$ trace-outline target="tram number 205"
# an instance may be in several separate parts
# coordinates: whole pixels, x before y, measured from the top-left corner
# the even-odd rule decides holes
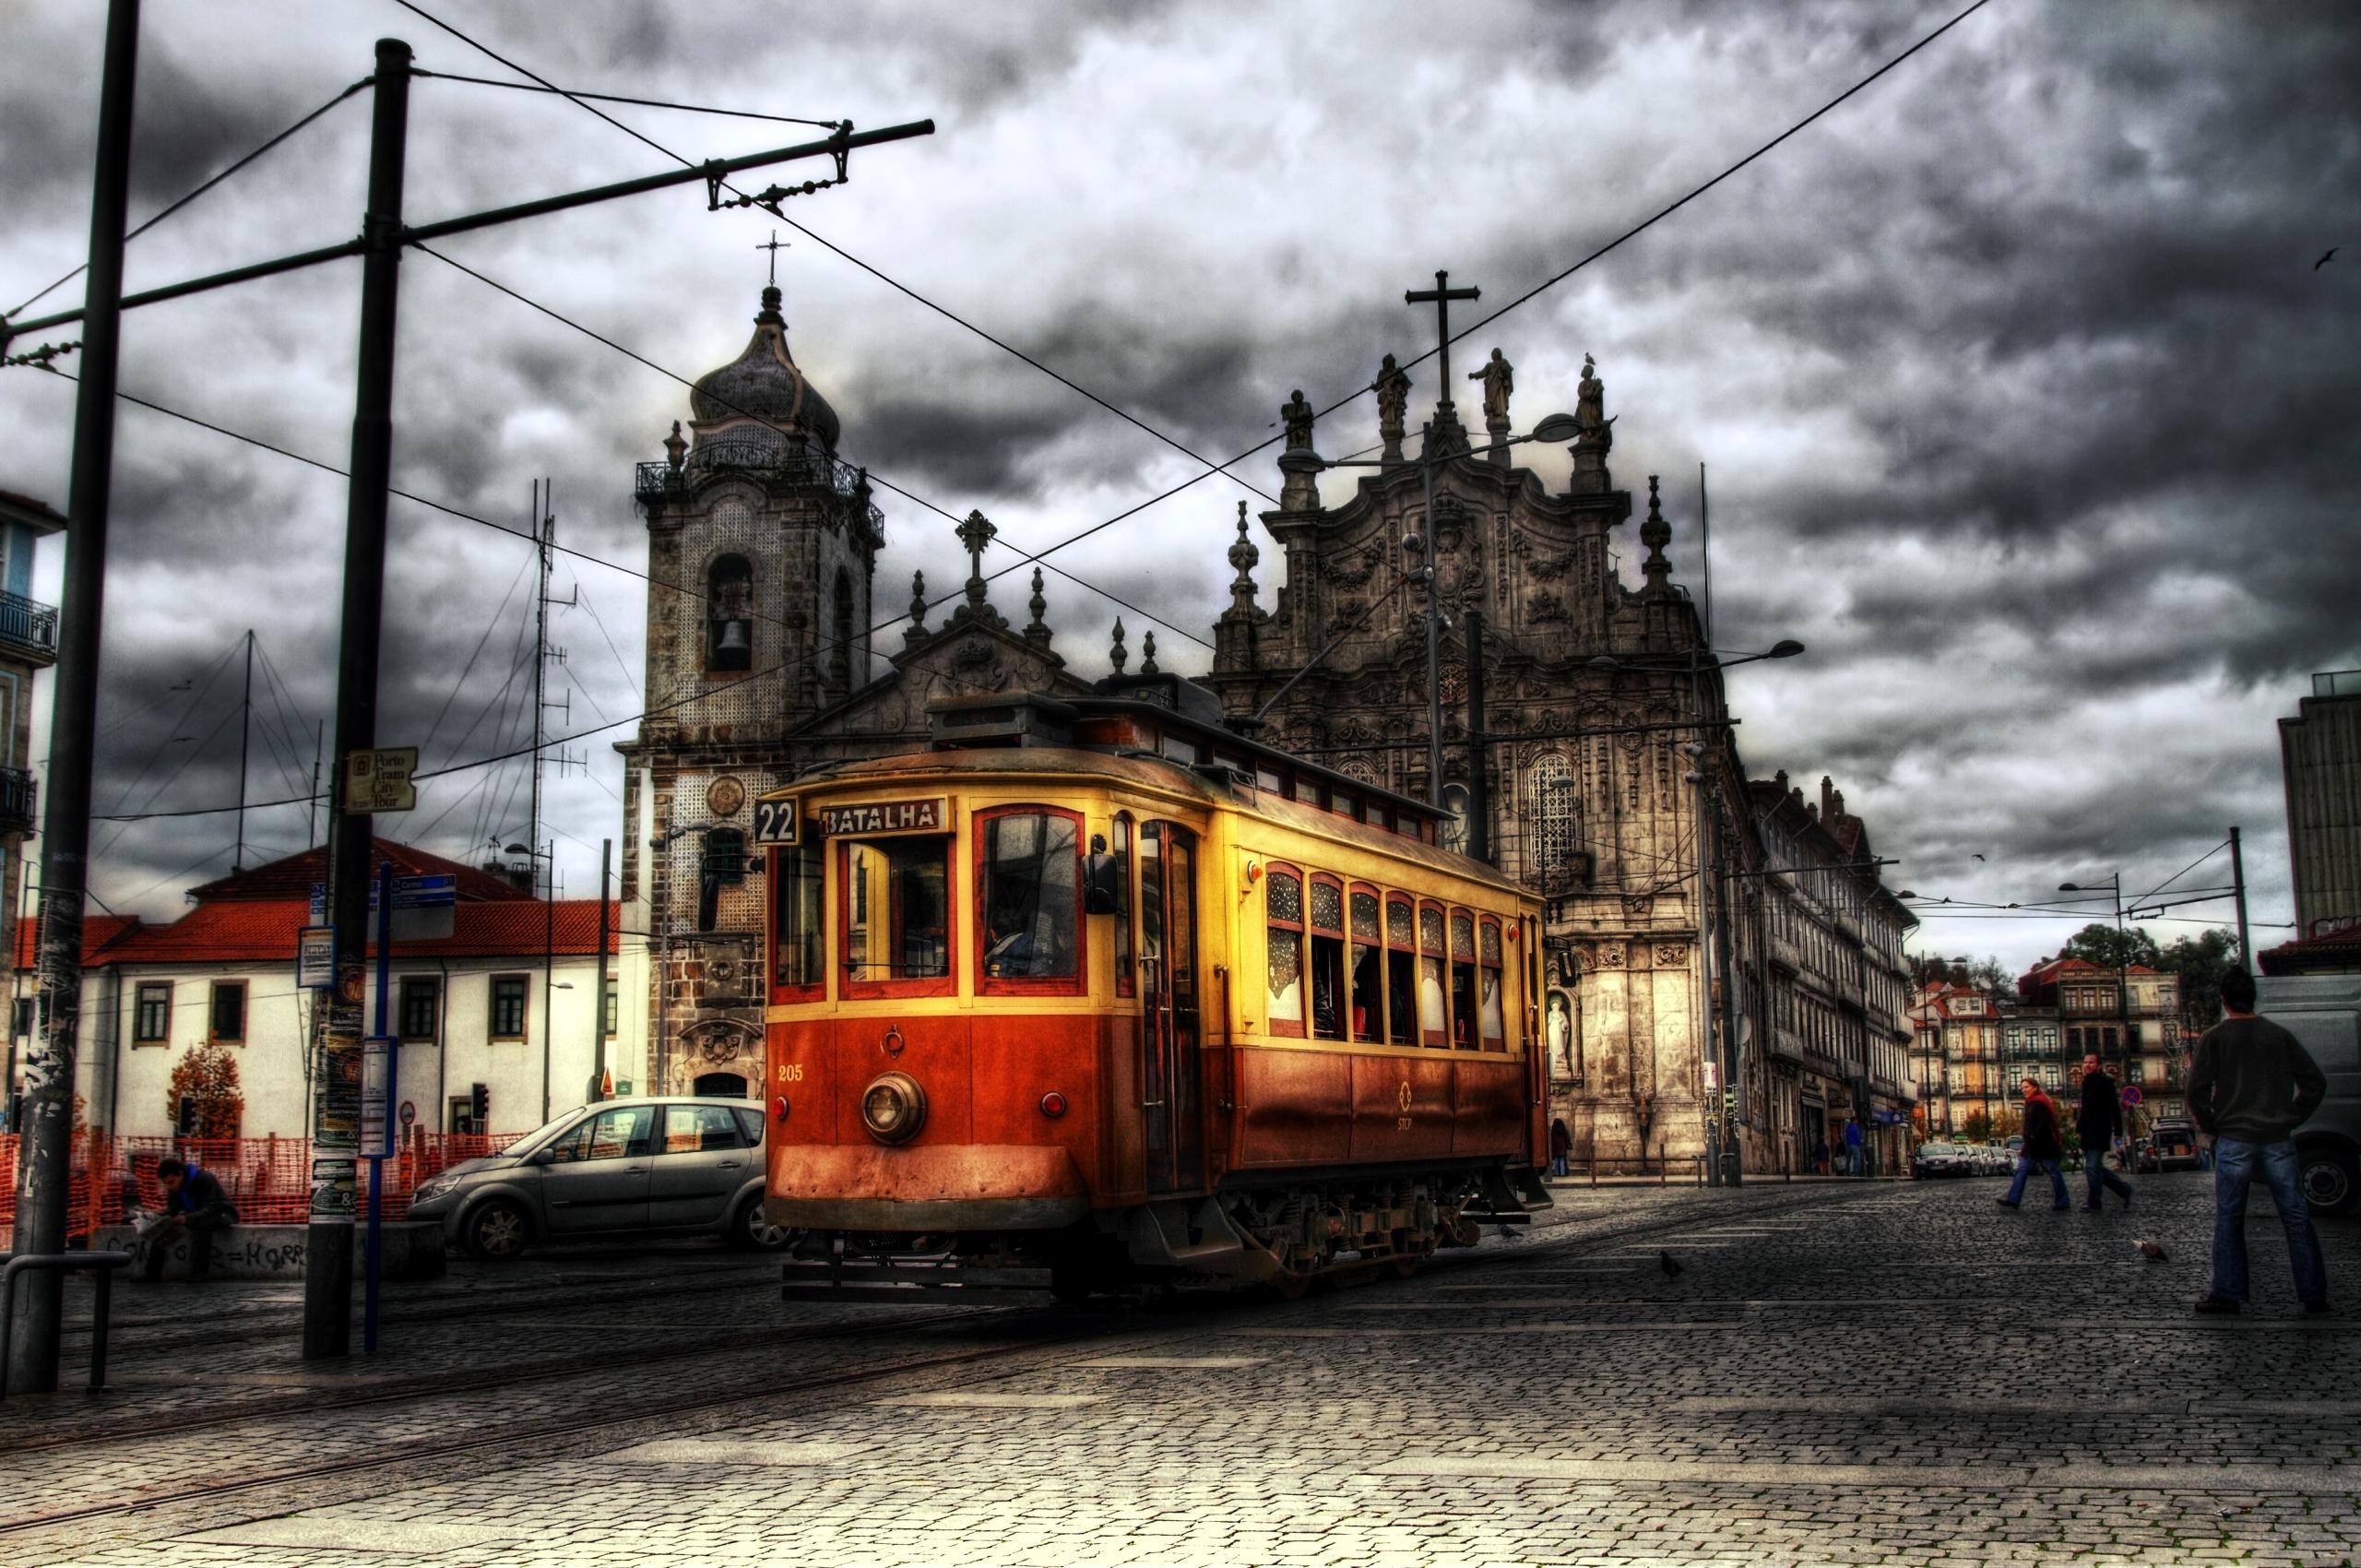
[[[804,1076],[804,1068],[802,1063],[781,1063],[777,1072],[777,1081],[782,1084],[803,1081]]]

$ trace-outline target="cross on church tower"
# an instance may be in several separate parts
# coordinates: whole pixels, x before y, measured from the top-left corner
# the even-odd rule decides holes
[[[970,557],[970,575],[965,586],[967,603],[958,613],[961,618],[986,619],[992,615],[986,603],[986,584],[981,569],[982,555],[996,535],[997,529],[979,510],[973,510],[955,532]]]
[[[1437,308],[1438,337],[1440,360],[1440,382],[1439,415],[1447,420],[1453,408],[1449,350],[1451,339],[1448,324],[1448,303],[1456,300],[1475,301],[1481,296],[1478,288],[1451,289],[1447,284],[1447,271],[1438,270],[1435,289],[1406,291],[1406,303],[1434,303]]]
[[[753,247],[769,252],[769,263],[768,286],[777,287],[776,261],[777,250],[789,247],[788,243],[780,241],[774,231],[768,242]]]

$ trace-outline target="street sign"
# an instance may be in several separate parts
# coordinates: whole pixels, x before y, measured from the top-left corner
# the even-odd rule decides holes
[[[417,1111],[414,1101],[406,1099],[401,1102],[398,1111],[398,1123],[406,1130],[415,1123],[417,1116]]]
[[[388,1111],[391,1058],[397,1043],[390,1037],[374,1036],[363,1040],[362,1051],[361,1113],[360,1152],[363,1158],[377,1158],[394,1153],[394,1142]]]
[[[331,926],[317,924],[304,927],[299,933],[296,984],[302,990],[328,990],[334,988],[334,932]]]
[[[448,938],[454,933],[457,896],[457,875],[447,874],[396,877],[391,931],[395,941],[419,941]],[[311,885],[311,915],[314,924],[324,924],[327,919],[326,885],[318,882]],[[374,878],[370,885],[369,909],[374,921],[377,907],[376,885]]]
[[[418,766],[419,747],[381,748],[347,754],[343,766],[342,811],[349,815],[409,811],[416,808],[417,795],[411,778]]]
[[[2120,1102],[2126,1105],[2136,1106],[2142,1103],[2144,1097],[2139,1086],[2131,1085],[2124,1087],[2119,1094]]]

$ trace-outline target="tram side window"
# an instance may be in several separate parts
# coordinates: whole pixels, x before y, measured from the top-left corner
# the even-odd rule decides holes
[[[1265,878],[1266,924],[1266,1003],[1272,1034],[1298,1039],[1304,1034],[1303,942],[1303,888],[1300,877],[1291,870],[1273,869]]]
[[[1135,994],[1137,979],[1134,962],[1132,923],[1133,886],[1132,849],[1133,819],[1125,813],[1114,817],[1112,835],[1113,850],[1117,864],[1116,910],[1114,920],[1114,971],[1116,993],[1127,998]]]
[[[773,986],[783,991],[823,986],[825,948],[822,849],[816,843],[780,849],[773,852],[774,957]]]
[[[841,868],[847,892],[842,901],[846,922],[842,944],[847,982],[854,988],[908,981],[948,981],[951,975],[948,865],[951,838],[946,834],[845,842]]]
[[[1383,1037],[1383,979],[1384,966],[1379,896],[1372,890],[1357,886],[1349,894],[1352,1039],[1360,1042],[1376,1042]]]
[[[1419,909],[1419,1020],[1424,1045],[1440,1047],[1449,1045],[1448,1003],[1445,986],[1444,918],[1440,907],[1427,906]]]
[[[1341,884],[1332,877],[1315,874],[1309,885],[1310,975],[1311,985],[1311,1032],[1317,1039],[1345,1040],[1346,990],[1344,890]]]
[[[1449,923],[1453,1044],[1455,1049],[1472,1050],[1477,1048],[1477,990],[1474,921],[1467,911],[1454,909],[1451,914]]]
[[[1414,906],[1406,898],[1389,898],[1386,905],[1386,939],[1388,950],[1387,1014],[1387,1037],[1390,1043],[1406,1045],[1417,1044],[1418,992]]]
[[[979,817],[979,902],[982,975],[987,991],[997,981],[1064,981],[1068,990],[1079,977],[1080,875],[1078,820],[1068,814],[1021,808]]]
[[[1478,926],[1480,1042],[1485,1051],[1506,1051],[1504,976],[1501,926],[1498,921],[1487,918]]]

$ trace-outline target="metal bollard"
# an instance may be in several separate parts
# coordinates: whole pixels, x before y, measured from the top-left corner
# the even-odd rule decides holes
[[[130,1265],[132,1254],[119,1252],[86,1252],[53,1254],[0,1255],[6,1265],[0,1267],[0,1400],[6,1397],[15,1286],[18,1273],[47,1269],[57,1272],[95,1271],[91,1355],[89,1385],[93,1392],[104,1387],[113,1270]]]

